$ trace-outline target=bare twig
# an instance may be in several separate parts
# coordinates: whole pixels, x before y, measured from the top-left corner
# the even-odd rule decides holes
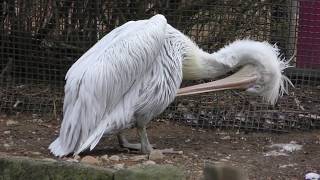
[[[84,51],[84,49],[73,45],[68,44],[61,42],[56,45],[59,47],[64,47],[62,48],[77,50]]]
[[[44,93],[48,91],[50,89],[48,88],[47,88],[43,90],[35,93],[25,94],[23,95],[30,96],[36,96]]]
[[[1,80],[3,80],[5,73],[10,73],[12,65],[13,59],[11,58],[10,57],[6,65],[1,72],[0,77]]]
[[[280,113],[278,112],[285,113],[306,113],[304,111],[300,111],[288,110],[282,110],[280,111],[276,109],[277,110],[266,110],[262,109],[262,110],[255,109],[254,112],[261,113]]]
[[[306,115],[302,114],[297,115],[300,117],[310,118],[316,120],[320,120],[320,115],[312,114],[310,114]]]
[[[53,116],[56,120],[57,118],[57,113],[56,100],[56,96],[54,96],[53,99]]]
[[[13,106],[13,108],[17,108],[18,105],[24,102],[21,102],[23,101],[17,100]]]

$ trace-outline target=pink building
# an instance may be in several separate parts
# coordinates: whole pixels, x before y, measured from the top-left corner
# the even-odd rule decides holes
[[[299,3],[300,7],[299,12],[298,31],[297,54],[297,67],[302,68],[320,68],[320,0],[301,0]]]

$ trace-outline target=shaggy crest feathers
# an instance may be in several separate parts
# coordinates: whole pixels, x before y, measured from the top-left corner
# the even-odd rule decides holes
[[[288,60],[285,59],[280,53],[280,51],[277,45],[275,43],[272,47],[268,42],[263,42],[270,48],[272,48],[272,50],[277,58],[276,57],[276,61],[273,62],[279,65],[278,66],[280,71],[280,76],[275,76],[276,80],[275,81],[279,83],[272,84],[275,86],[268,91],[267,91],[262,95],[264,99],[265,100],[271,103],[272,105],[276,103],[279,97],[282,97],[284,93],[288,94],[288,90],[289,86],[295,87],[294,86],[287,76],[284,75],[284,70],[290,67],[292,67],[290,64],[290,63],[294,56],[293,56]]]
[[[254,64],[258,68],[258,72],[265,77],[270,77],[266,84],[266,87],[260,91],[254,93],[256,93],[263,97],[263,99],[273,105],[277,102],[278,98],[282,96],[284,93],[288,93],[288,85],[294,86],[291,82],[283,73],[286,68],[290,67],[289,64],[292,58],[287,61],[280,55],[280,51],[276,44],[272,45],[267,42],[260,42],[247,39],[242,40],[237,40],[227,45],[223,48],[213,54],[214,58],[220,63],[224,64],[232,68],[239,67],[248,64]]]

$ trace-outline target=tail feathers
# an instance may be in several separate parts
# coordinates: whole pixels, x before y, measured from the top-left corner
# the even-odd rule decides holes
[[[105,131],[108,131],[108,129],[103,126],[98,126],[102,128],[97,128],[95,132],[76,150],[66,150],[63,145],[62,145],[59,137],[53,142],[50,145],[48,149],[49,149],[52,154],[58,157],[62,157],[74,152],[73,156],[77,155],[83,151],[90,147],[90,151],[97,145],[99,141],[102,137]]]
[[[62,157],[67,155],[71,153],[73,151],[69,151],[65,150],[61,144],[61,142],[59,138],[58,138],[53,142],[51,143],[48,149],[49,149],[51,153],[58,157]]]
[[[78,148],[75,148],[74,155],[78,154],[86,149],[90,147],[91,151],[98,143],[104,134],[113,134],[113,133],[118,131],[132,126],[131,117],[133,116],[133,112],[130,107],[133,107],[133,101],[130,101],[130,98],[123,97],[127,100],[125,101],[121,101],[110,114],[106,114],[95,127],[89,135],[79,144]],[[136,93],[140,91],[133,91],[126,95],[129,96],[135,96],[134,94],[132,95],[132,93]]]
[[[89,137],[75,152],[74,155],[76,155],[80,153],[86,149],[90,147],[90,151],[96,146],[106,131],[109,132],[112,128],[113,127],[108,127],[109,125],[110,124],[106,121],[102,121],[98,126],[98,127]]]
[[[132,106],[130,102],[128,103],[124,102],[120,103],[112,113],[103,117],[98,123],[91,125],[85,120],[89,119],[90,121],[90,116],[79,116],[84,119],[79,122],[86,122],[81,124],[73,123],[76,121],[70,121],[73,119],[68,119],[68,116],[66,116],[65,123],[63,123],[60,132],[60,136],[48,147],[54,155],[59,157],[74,153],[73,155],[76,155],[80,153],[90,147],[90,151],[97,145],[99,141],[105,133],[111,134],[120,130],[131,126],[132,122],[128,122],[131,118],[133,113],[128,106]]]
[[[101,139],[105,132],[111,132],[113,127],[108,125],[110,124],[106,121],[102,121],[98,126],[94,132],[90,135],[84,143],[77,148],[73,149],[71,148],[70,150],[66,149],[61,140],[59,136],[55,141],[51,143],[48,149],[49,149],[51,153],[58,157],[62,157],[74,152],[74,156],[80,153],[90,147],[90,151],[97,145],[100,139]]]

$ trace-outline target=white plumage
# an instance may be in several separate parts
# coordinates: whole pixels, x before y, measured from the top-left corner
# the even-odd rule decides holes
[[[145,127],[150,120],[162,112],[174,99],[182,81],[182,76],[187,79],[215,78],[239,67],[249,64],[254,65],[254,72],[249,73],[256,76],[257,80],[248,87],[248,91],[259,94],[271,103],[275,103],[277,99],[286,89],[286,83],[290,81],[280,73],[288,66],[286,62],[279,60],[279,53],[277,48],[265,42],[257,42],[249,40],[236,41],[215,53],[210,54],[203,51],[185,35],[168,24],[164,16],[156,15],[147,20],[130,21],[112,31],[100,40],[72,65],[66,76],[65,95],[63,111],[64,115],[59,137],[48,147],[55,156],[63,156],[72,153],[77,154],[88,148],[93,149],[99,141],[103,135],[117,133],[119,140],[123,146],[136,147],[126,141],[121,132],[126,129],[133,126],[137,127],[141,140],[141,152],[146,153],[150,152],[152,148],[148,140]]]
[[[320,180],[320,175],[316,173],[310,172],[311,173],[307,173],[305,176],[305,180]]]

